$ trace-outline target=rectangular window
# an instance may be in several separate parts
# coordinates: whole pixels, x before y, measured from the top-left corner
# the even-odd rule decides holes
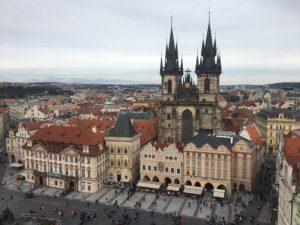
[[[92,177],[91,176],[91,171],[90,170],[86,171],[88,172],[87,175],[88,178]]]
[[[91,187],[92,186],[88,185],[88,191],[91,191]]]
[[[167,166],[166,168],[165,166],[165,172],[168,172],[169,171]]]
[[[171,168],[171,173],[174,173],[174,168]]]
[[[85,158],[83,156],[81,159],[81,163],[85,163]]]
[[[154,166],[154,171],[157,171],[157,166]]]
[[[177,174],[180,174],[180,169],[177,169]]]
[[[192,166],[195,166],[196,164],[196,162],[194,158],[192,161]]]
[[[56,187],[58,184],[57,180],[56,179],[54,183]]]
[[[200,177],[201,177],[201,170],[197,170],[197,176]]]
[[[87,157],[87,164],[90,164],[90,159],[91,158]]]
[[[65,171],[66,176],[67,175],[69,175],[69,172],[67,168]]]
[[[245,170],[243,170],[243,178],[246,178],[247,174],[247,171]]]
[[[223,179],[226,179],[224,180],[228,179],[228,173],[229,172],[225,171],[223,173]]]
[[[148,166],[148,170],[151,171],[151,166]]]
[[[143,170],[145,170],[145,165],[143,165]]]
[[[192,176],[196,176],[196,174],[195,170],[192,170]]]
[[[82,170],[81,175],[83,177],[85,177],[85,170]]]
[[[205,177],[209,177],[209,172],[206,168],[205,173]]]

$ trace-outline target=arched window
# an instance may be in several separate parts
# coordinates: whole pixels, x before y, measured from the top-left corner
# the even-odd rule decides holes
[[[124,160],[124,167],[127,167],[128,163],[127,165],[127,160]]]
[[[187,109],[183,111],[182,116],[182,140],[184,143],[188,143],[191,139],[193,135],[193,119],[192,114],[190,110]]]
[[[172,81],[170,80],[168,80],[167,85],[167,91],[168,93],[172,93]]]
[[[124,150],[124,154],[127,154],[127,148],[125,146]]]
[[[205,92],[209,92],[210,90],[210,79],[206,78],[204,81],[204,90]]]

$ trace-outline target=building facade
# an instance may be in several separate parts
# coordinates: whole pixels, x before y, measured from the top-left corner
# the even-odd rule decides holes
[[[147,182],[156,182],[163,183],[167,185],[171,183],[178,184],[183,184],[183,154],[182,150],[184,145],[178,145],[170,143],[164,143],[156,142],[154,143],[149,143],[141,150],[140,155],[140,180]]]
[[[246,191],[253,191],[254,180],[259,168],[256,167],[256,160],[257,148],[254,143],[230,132],[219,132],[215,135],[199,134],[193,137],[190,143],[186,145],[183,151],[184,153],[184,183],[185,185],[202,187],[207,190],[221,189],[226,190],[226,195],[230,196],[233,190]]]
[[[276,176],[276,185],[278,188],[278,217],[277,224],[282,225],[299,224],[300,220],[300,154],[299,150],[300,142],[300,130],[291,132],[287,135],[280,134],[280,138],[278,151],[277,155],[276,168],[277,171]]]
[[[271,110],[262,110],[256,114],[256,124],[264,138],[265,138],[266,152],[271,153],[275,153],[278,145],[279,136],[280,132],[286,134],[295,129],[300,129],[300,110],[277,109],[273,109]]]
[[[164,63],[161,58],[160,72],[162,85],[161,90],[162,99],[160,103],[160,108],[159,115],[160,119],[159,132],[159,141],[164,142],[164,141],[177,143],[182,142],[186,143],[190,141],[193,135],[202,129],[215,131],[219,130],[221,126],[220,121],[220,113],[218,104],[219,84],[219,80],[221,72],[221,61],[220,56],[217,56],[217,52],[216,39],[213,43],[211,32],[210,24],[209,22],[205,43],[203,39],[200,61],[197,55],[195,71],[197,75],[197,85],[193,80],[190,74],[191,70],[186,70],[186,74],[184,75],[182,58],[180,65],[178,54],[178,45],[174,43],[173,28],[171,28],[169,43],[166,47]]]
[[[8,132],[9,128],[9,112],[8,108],[2,107],[0,107],[0,146],[3,146],[5,143],[5,138]]]
[[[103,135],[91,129],[82,127],[51,126],[41,129],[31,136],[23,147],[24,153],[26,180],[33,183],[35,187],[48,186],[59,188],[64,190],[88,192],[96,192],[102,187],[106,179],[108,169],[107,164],[108,155],[105,146],[103,146]]]
[[[110,181],[120,182],[124,182],[135,181],[139,179],[139,172],[140,150],[141,146],[140,141],[141,134],[137,133],[132,124],[128,114],[120,114],[118,119],[114,128],[111,129],[109,133],[105,138],[106,145],[108,150],[109,168],[109,175],[108,177]]]

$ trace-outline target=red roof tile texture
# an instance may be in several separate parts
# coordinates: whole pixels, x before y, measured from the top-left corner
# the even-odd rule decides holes
[[[158,120],[156,119],[152,119],[154,120],[134,120],[133,125],[137,133],[141,133],[141,136],[140,141],[142,146],[154,139],[158,136]]]
[[[263,146],[264,142],[264,138],[263,137],[260,133],[256,125],[253,122],[253,124],[247,127],[246,129],[250,137],[251,141],[255,143],[256,145]]]
[[[99,143],[103,142],[104,138],[102,134],[96,132],[95,134],[91,129],[90,129],[86,127],[77,127],[57,126],[52,126],[44,128],[43,128],[37,131],[36,133],[32,135],[30,139],[34,141],[43,142],[47,142],[62,143],[66,144],[83,145],[95,145]]]

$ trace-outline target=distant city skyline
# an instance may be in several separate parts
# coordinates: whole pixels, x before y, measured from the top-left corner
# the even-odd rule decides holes
[[[221,76],[221,85],[228,84],[261,84],[281,82],[300,82],[300,16],[298,12],[300,8],[300,2],[296,0],[267,0],[263,1],[255,0],[242,2],[237,0],[217,1],[191,0],[187,1],[155,0],[150,2],[146,1],[131,0],[123,1],[118,0],[110,2],[99,0],[82,1],[60,0],[39,0],[10,1],[0,0],[0,82],[30,82],[49,81],[53,82],[116,83],[151,83],[158,84],[162,81],[159,74],[160,56],[164,54],[166,41],[169,37],[170,27],[170,17],[173,16],[173,26],[175,38],[178,42],[179,54],[183,56],[184,69],[189,68],[193,71],[195,67],[197,48],[200,52],[203,36],[207,29],[209,7],[211,12],[211,26],[213,34],[217,36],[217,44],[221,54],[223,72]]]

